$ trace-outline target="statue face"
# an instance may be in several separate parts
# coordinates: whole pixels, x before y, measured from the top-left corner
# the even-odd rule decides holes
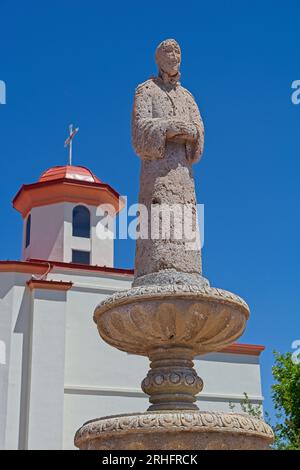
[[[157,62],[159,67],[170,76],[177,74],[179,70],[181,61],[181,52],[179,46],[175,43],[171,43],[164,45],[160,50],[157,57]]]

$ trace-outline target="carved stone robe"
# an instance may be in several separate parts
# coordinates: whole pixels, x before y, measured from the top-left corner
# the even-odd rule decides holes
[[[157,204],[170,206],[177,204],[194,206],[194,218],[196,210],[196,201],[192,168],[192,164],[199,160],[203,150],[204,138],[204,126],[198,108],[191,93],[178,84],[174,88],[164,84],[160,78],[148,80],[137,87],[134,103],[132,121],[132,135],[133,147],[142,160],[139,202],[148,208],[148,219],[141,220],[141,224],[148,225],[150,237],[151,231],[151,206]],[[201,259],[200,250],[187,250],[188,241],[184,235],[180,240],[173,236],[168,240],[138,239],[136,245],[136,262],[135,283],[139,284],[138,277],[147,275],[149,279],[154,279],[152,273],[173,272],[201,274]],[[167,139],[167,131],[173,121],[183,121],[191,128],[197,137],[195,142],[191,143],[184,142],[178,143]],[[170,276],[165,278],[171,280]],[[171,221],[171,231],[173,226]]]
[[[168,158],[168,152],[166,134],[169,124],[172,119],[179,119],[191,124],[196,128],[198,135],[195,144],[185,144],[185,152],[187,161],[191,163],[198,161],[203,151],[204,137],[204,126],[197,106],[193,97],[189,91],[179,85],[168,90],[161,79],[150,79],[137,87],[135,98],[133,113],[132,128],[133,146],[136,152],[142,159],[149,160]]]

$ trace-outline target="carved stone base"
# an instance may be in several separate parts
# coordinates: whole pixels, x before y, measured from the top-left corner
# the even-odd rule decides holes
[[[171,411],[169,412],[149,412],[105,417],[85,423],[77,432],[75,436],[75,445],[82,450],[210,450],[214,449],[233,450],[256,450],[268,449],[273,440],[273,433],[271,428],[263,421],[245,414],[190,411]]]

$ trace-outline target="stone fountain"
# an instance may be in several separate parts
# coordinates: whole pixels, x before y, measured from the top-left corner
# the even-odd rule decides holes
[[[194,98],[179,82],[181,55],[180,47],[175,40],[166,40],[159,45],[155,53],[159,74],[139,85],[136,91],[133,110],[132,131],[134,149],[142,160],[139,203],[141,208],[139,225],[140,235],[136,243],[135,278],[131,289],[117,293],[105,299],[95,310],[94,319],[101,337],[109,344],[123,351],[150,357],[150,370],[142,382],[142,390],[149,396],[150,406],[146,412],[104,417],[86,423],[76,432],[75,445],[81,449],[121,450],[126,449],[166,450],[229,449],[266,449],[273,440],[272,429],[263,421],[245,414],[198,411],[195,396],[203,389],[203,382],[192,365],[194,357],[202,354],[220,350],[234,342],[243,332],[250,312],[245,301],[233,293],[211,286],[202,275],[199,229],[192,165],[201,158],[204,142],[204,126]],[[162,222],[168,220],[169,236],[165,236]]]

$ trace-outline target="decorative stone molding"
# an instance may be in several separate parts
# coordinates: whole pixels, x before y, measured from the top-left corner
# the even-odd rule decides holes
[[[150,396],[149,400],[152,404],[147,411],[191,409],[197,410],[199,408],[194,403],[196,399],[195,395],[201,391],[203,387],[203,382],[193,367],[193,352],[189,347],[166,347],[154,348],[150,351],[149,356],[151,362],[150,369],[147,376],[142,383],[142,390]]]
[[[115,306],[128,302],[132,302],[133,300],[142,301],[148,298],[154,299],[156,295],[159,299],[162,295],[166,298],[180,295],[186,297],[191,298],[193,297],[209,299],[231,303],[234,303],[244,311],[248,319],[249,317],[249,308],[246,302],[242,298],[235,294],[219,288],[209,287],[204,285],[200,287],[198,284],[171,284],[169,285],[148,285],[135,287],[131,289],[118,292],[108,297],[101,302],[95,310],[94,321],[97,322],[97,317],[108,309],[111,304]]]
[[[153,388],[164,386],[170,387],[175,390],[183,386],[193,387],[197,389],[197,393],[201,391],[203,387],[203,382],[195,374],[188,371],[175,370],[167,372],[160,371],[153,373],[149,374],[143,381],[142,390],[149,394],[149,391]]]
[[[101,418],[87,422],[78,430],[75,436],[75,445],[80,448],[109,449],[118,448],[123,449],[122,439],[134,441],[136,435],[143,442],[148,442],[148,447],[143,444],[142,449],[156,449],[163,448],[164,443],[157,436],[162,435],[163,441],[173,435],[172,441],[173,445],[172,449],[180,449],[180,443],[184,438],[185,431],[190,441],[190,448],[194,449],[198,448],[192,441],[202,434],[202,439],[206,439],[206,447],[203,446],[199,448],[217,448],[219,447],[209,447],[209,441],[215,442],[215,434],[219,434],[218,446],[221,442],[226,443],[226,448],[249,448],[247,442],[251,437],[256,439],[255,448],[266,448],[273,440],[273,433],[271,428],[262,420],[246,414],[197,411],[193,412],[184,411],[178,412],[152,412],[121,415]]]

